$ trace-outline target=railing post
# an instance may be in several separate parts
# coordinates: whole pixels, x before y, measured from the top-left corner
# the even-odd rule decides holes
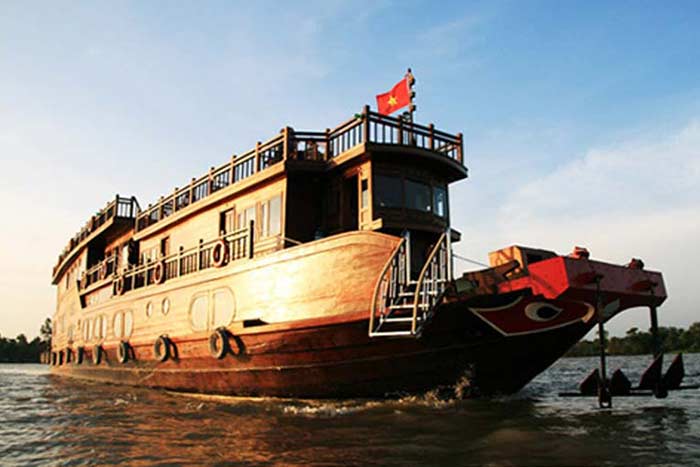
[[[328,160],[332,158],[333,157],[333,153],[331,145],[330,128],[326,128],[325,132],[326,144],[326,159]]]
[[[457,154],[457,158],[458,162],[463,163],[463,135],[461,132],[457,134],[458,143]]]
[[[257,143],[256,141],[255,152],[255,163],[254,172],[252,173],[256,173],[260,171],[260,149],[261,143],[259,140]]]
[[[188,197],[188,206],[192,204],[194,197],[194,183],[195,179],[194,176],[191,180],[189,188]]]
[[[236,156],[234,153],[231,157],[230,166],[230,184],[236,183],[235,182],[235,162]]]
[[[434,125],[435,124],[431,123],[428,125],[429,131],[429,148],[432,152],[434,149]]]
[[[197,252],[196,269],[197,271],[201,270],[201,253],[202,249],[203,239],[199,239]]]
[[[283,137],[283,160],[287,160],[289,157],[290,148],[294,140],[294,130],[288,126],[282,129]]]
[[[252,259],[254,256],[254,241],[255,225],[254,227],[255,222],[254,220],[250,220],[249,226],[248,239],[248,258]]]
[[[206,195],[205,196],[211,195],[213,192],[213,175],[214,167],[210,167],[208,174],[208,190]]]
[[[365,105],[363,109],[363,118],[364,122],[363,133],[363,143],[370,143],[370,109],[369,105]]]
[[[175,277],[180,277],[181,275],[181,261],[183,249],[183,246],[180,246],[178,251],[177,260],[177,276]]]
[[[403,120],[400,116],[398,119],[398,127],[397,144],[399,145],[403,145]]]

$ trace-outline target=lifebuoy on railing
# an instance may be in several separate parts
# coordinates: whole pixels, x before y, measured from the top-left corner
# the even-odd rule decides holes
[[[156,340],[153,347],[153,351],[155,359],[160,362],[163,362],[167,360],[171,357],[171,347],[173,344],[169,337],[165,335],[160,335]]]
[[[223,328],[218,328],[215,332],[210,335],[209,342],[209,346],[210,352],[212,356],[218,359],[222,359],[230,350],[230,346],[229,339],[230,335],[227,329],[222,327]]]
[[[155,284],[161,284],[164,282],[165,278],[165,265],[163,261],[159,261],[155,266],[153,272],[153,280]]]
[[[98,344],[94,346],[93,345],[92,354],[92,360],[93,364],[98,365],[101,363],[102,359],[102,354],[103,350],[101,346]]]
[[[125,283],[124,278],[123,276],[119,276],[115,282],[115,294],[118,295],[122,295],[124,292],[124,287]]]
[[[128,342],[124,341],[120,341],[120,342],[117,349],[117,354],[119,362],[123,364],[127,362],[129,359],[130,345]]]
[[[228,257],[228,245],[223,239],[219,239],[213,246],[211,252],[211,262],[214,267],[221,267],[227,263]]]

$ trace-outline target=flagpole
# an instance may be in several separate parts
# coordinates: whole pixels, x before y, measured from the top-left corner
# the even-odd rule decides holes
[[[413,86],[415,83],[415,78],[410,67],[409,67],[405,76],[407,78],[409,95],[410,100],[409,107],[409,122],[412,124],[414,120],[414,112],[416,107],[414,103],[415,92],[413,90]]]

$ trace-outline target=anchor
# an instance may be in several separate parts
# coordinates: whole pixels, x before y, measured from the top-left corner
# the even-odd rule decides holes
[[[608,380],[606,375],[607,355],[604,325],[605,320],[602,294],[600,286],[602,274],[593,274],[589,280],[596,282],[596,314],[599,337],[599,350],[600,360],[599,367],[591,371],[578,385],[579,392],[563,392],[558,394],[563,397],[586,397],[597,396],[599,408],[612,408],[612,397],[652,396],[659,399],[667,398],[669,391],[693,389],[699,389],[700,385],[682,385],[685,372],[682,354],[677,354],[666,372],[662,374],[664,353],[662,349],[658,326],[657,307],[654,298],[654,288],[657,284],[648,280],[632,285],[636,291],[649,291],[652,297],[650,308],[650,320],[653,350],[653,360],[643,373],[637,386],[633,387],[630,381],[620,368],[616,369]],[[633,259],[627,266],[634,269],[643,269],[643,262],[638,259]]]

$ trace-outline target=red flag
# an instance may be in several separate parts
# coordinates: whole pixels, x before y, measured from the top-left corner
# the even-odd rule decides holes
[[[384,115],[388,115],[410,104],[409,86],[408,79],[405,78],[400,81],[388,92],[376,96],[378,112]]]

